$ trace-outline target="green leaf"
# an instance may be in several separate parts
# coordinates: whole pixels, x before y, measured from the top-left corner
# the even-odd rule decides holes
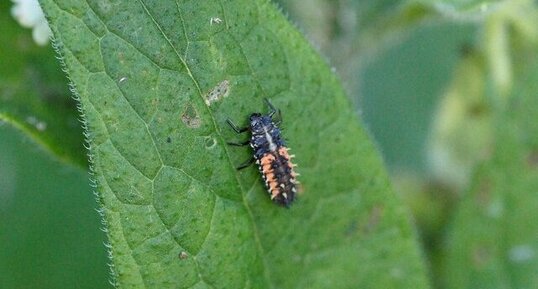
[[[346,99],[338,81],[327,66],[301,36],[269,2],[260,0],[184,1],[63,1],[41,0],[84,112],[98,191],[108,229],[116,283],[126,288],[428,288],[424,270],[407,214],[391,190],[381,160]],[[250,150],[227,146],[225,142],[246,137],[236,135],[226,123],[227,117],[243,125],[251,112],[267,112],[262,98],[269,98],[284,114],[283,133],[296,156],[304,192],[290,209],[279,208],[270,201],[256,167],[238,171],[234,167],[251,156]]]
[[[450,84],[450,78],[458,60],[461,56],[462,48],[472,41],[476,30],[471,26],[448,23],[437,23],[433,25],[424,25],[414,30],[406,40],[396,45],[386,48],[384,53],[362,65],[355,77],[360,79],[357,91],[360,96],[359,103],[364,119],[382,150],[386,163],[393,173],[414,174],[420,174],[424,177],[429,177],[427,158],[427,142],[432,125],[432,119],[440,116],[435,110],[442,95]]]
[[[83,144],[82,130],[78,121],[75,101],[69,96],[69,92],[65,84],[66,79],[53,55],[52,47],[38,48],[31,38],[31,31],[22,29],[8,13],[11,2],[3,0],[0,4],[0,10],[6,13],[0,13],[0,23],[3,39],[0,43],[0,86],[0,121],[8,122],[29,135],[38,143],[42,145],[64,160],[86,167],[87,162]]]
[[[482,54],[467,48],[454,74],[454,78],[442,97],[435,115],[436,117],[432,126],[428,142],[429,172],[432,178],[457,192],[467,189],[473,171],[477,163],[490,157],[494,127],[492,121],[493,110],[486,94],[486,78]]]
[[[538,215],[535,210],[538,205],[538,125],[534,118],[538,112],[538,99],[535,94],[538,89],[538,65],[534,46],[532,54],[517,52],[516,62],[523,66],[528,66],[525,70],[516,74],[514,87],[505,107],[498,108],[495,115],[495,143],[492,159],[481,165],[475,176],[472,187],[460,205],[452,224],[447,244],[444,273],[445,288],[486,288],[490,289],[501,288],[531,288],[536,286],[538,278],[538,241],[536,233],[538,229]],[[530,59],[532,64],[525,65]]]

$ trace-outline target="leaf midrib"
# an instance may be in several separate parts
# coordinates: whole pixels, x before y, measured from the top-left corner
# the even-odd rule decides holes
[[[274,284],[271,280],[267,263],[259,235],[258,229],[255,223],[252,211],[245,198],[248,191],[245,190],[240,181],[237,173],[234,173],[237,185],[241,192],[243,204],[248,213],[252,227],[258,250],[263,262],[264,276],[271,288],[275,288]],[[168,44],[173,50],[179,60],[186,70],[189,76],[195,85],[199,96],[204,104],[204,97],[198,82],[193,75],[188,64],[184,61],[175,47],[145,5],[141,0],[137,0],[142,6],[144,10]],[[204,106],[204,107],[211,119],[215,133],[217,134],[222,144],[225,143],[223,138],[218,128],[215,118],[207,105]],[[185,32],[185,22],[183,18],[179,3],[175,1],[177,6],[179,15],[181,20],[186,42],[189,43],[189,40]],[[227,148],[225,148],[224,151],[230,167],[234,168],[234,166]],[[221,0],[218,1],[223,11],[223,15],[226,14],[223,6]],[[226,29],[229,27],[225,16],[223,16]],[[254,5],[259,9],[257,2],[253,1]],[[153,144],[155,144],[153,136],[150,133]],[[160,158],[160,153],[158,149],[157,150]],[[252,70],[249,66],[252,75]],[[252,188],[257,183],[255,182]]]

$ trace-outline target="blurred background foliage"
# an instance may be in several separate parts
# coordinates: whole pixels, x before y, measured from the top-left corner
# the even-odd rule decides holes
[[[83,137],[74,100],[70,96],[66,78],[51,46],[38,47],[32,39],[31,31],[20,26],[9,13],[12,3],[0,0],[0,123],[0,288],[104,288],[111,287],[108,282],[108,262],[104,245],[105,235],[101,230],[100,218],[96,212],[97,204],[89,185]]]
[[[409,207],[420,235],[434,288],[536,288],[538,281],[538,125],[535,120],[538,110],[538,3],[529,0],[493,1],[454,0],[450,1],[342,0],[278,0],[277,4],[322,53],[344,82],[350,97],[383,155],[395,187]],[[31,42],[30,31],[20,28],[8,13],[10,2],[0,2],[0,22],[4,40],[0,46],[1,74],[0,81],[0,118],[18,129],[5,124],[0,127],[0,233],[2,247],[0,264],[0,288],[106,288],[107,270],[103,239],[85,168],[85,154],[74,102],[70,99],[65,79],[50,47],[40,48]],[[35,143],[42,144],[45,150],[36,147]]]
[[[86,167],[87,160],[84,152],[82,130],[75,107],[76,103],[70,96],[65,75],[61,70],[61,65],[54,55],[53,48],[49,45],[42,47],[37,46],[32,39],[32,35],[30,31],[21,27],[11,16],[9,12],[12,5],[11,1],[0,1],[0,23],[2,38],[0,45],[0,120],[14,125],[59,157],[64,160]]]
[[[0,245],[0,288],[107,288],[109,279],[106,252],[104,247],[105,235],[100,229],[100,218],[96,212],[97,205],[88,182],[88,173],[83,169],[61,162],[18,131],[5,124],[0,127]]]

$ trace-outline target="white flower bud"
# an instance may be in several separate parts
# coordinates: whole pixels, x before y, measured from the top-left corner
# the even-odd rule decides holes
[[[18,21],[20,25],[24,27],[33,29],[32,35],[35,42],[39,45],[43,45],[47,44],[49,39],[52,35],[52,33],[45,18],[42,10],[37,0],[11,0],[14,2],[14,6],[12,7],[11,12],[12,16]]]

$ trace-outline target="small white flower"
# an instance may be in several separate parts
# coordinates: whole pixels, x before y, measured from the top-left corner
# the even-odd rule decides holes
[[[11,10],[12,16],[18,21],[20,25],[24,27],[33,29],[32,34],[34,41],[39,45],[43,45],[47,44],[49,39],[53,35],[49,27],[42,10],[37,0],[12,0],[14,4]]]

